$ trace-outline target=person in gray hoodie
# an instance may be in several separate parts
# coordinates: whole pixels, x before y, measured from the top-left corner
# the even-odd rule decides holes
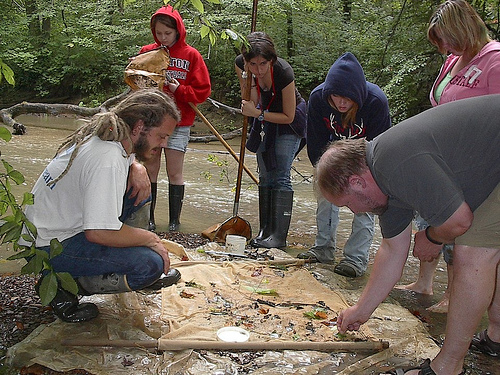
[[[377,85],[367,82],[361,65],[352,53],[348,52],[337,59],[330,69],[324,82],[315,88],[311,93],[308,104],[306,136],[308,156],[314,167],[329,144],[338,140],[362,138],[370,140],[391,127],[391,122],[387,97]],[[365,273],[374,232],[374,215],[369,213],[354,214],[351,233],[344,247],[344,257],[333,270],[338,274],[348,277],[359,277]],[[339,221],[339,208],[318,194],[316,215],[317,233],[314,246],[307,251],[298,254],[298,258],[307,259],[314,262],[333,263],[336,246],[336,234]]]

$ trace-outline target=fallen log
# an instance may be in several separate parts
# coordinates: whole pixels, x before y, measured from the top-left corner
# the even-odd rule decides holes
[[[14,120],[14,118],[22,114],[40,113],[55,116],[63,114],[71,114],[83,117],[90,117],[97,113],[105,111],[110,107],[122,100],[125,96],[129,94],[130,90],[128,90],[120,94],[107,100],[99,107],[92,108],[71,104],[56,104],[23,102],[7,108],[0,110],[0,119],[5,125],[13,128],[13,133],[17,135],[21,135],[26,133],[26,127],[22,124]]]

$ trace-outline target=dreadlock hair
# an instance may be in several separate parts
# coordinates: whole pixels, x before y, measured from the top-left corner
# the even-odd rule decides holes
[[[56,156],[74,146],[69,162],[64,171],[55,179],[47,183],[47,186],[53,185],[66,175],[73,162],[77,155],[80,148],[84,144],[94,136],[99,137],[102,141],[120,142],[126,140],[131,142],[130,135],[131,131],[138,121],[142,121],[143,125],[143,131],[147,133],[153,128],[160,125],[165,116],[168,116],[179,122],[181,118],[180,114],[172,98],[157,89],[143,89],[134,91],[130,95],[109,111],[94,115],[92,119],[68,136],[59,147],[55,155]]]

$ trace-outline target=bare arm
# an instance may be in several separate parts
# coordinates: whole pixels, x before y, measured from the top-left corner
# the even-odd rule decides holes
[[[283,98],[283,112],[265,112],[264,116],[264,120],[270,122],[278,124],[290,124],[294,120],[296,107],[295,86],[294,80],[282,90]],[[247,116],[257,117],[261,114],[261,109],[257,109],[253,101],[248,101],[242,100],[242,113]]]
[[[455,212],[441,225],[437,227],[430,227],[428,230],[428,236],[436,242],[443,243],[452,243],[455,239],[457,237],[465,233],[471,226],[473,219],[473,214],[467,203],[463,202]],[[431,261],[437,257],[441,248],[441,245],[437,245],[429,241],[424,231],[418,231],[415,235],[413,255],[424,261]]]
[[[85,235],[87,240],[101,245],[120,248],[125,247],[144,246],[150,248],[161,256],[164,261],[164,272],[167,273],[170,267],[170,262],[168,252],[163,245],[160,238],[155,233],[142,229],[133,227],[123,224],[120,230],[104,230],[98,229],[85,231]]]
[[[151,186],[149,177],[146,169],[143,165],[136,161],[134,161],[129,169],[129,174],[128,178],[127,191],[131,190],[132,188],[131,197],[136,197],[135,205],[137,205],[141,202],[149,197],[151,193]]]
[[[378,306],[387,296],[401,277],[404,265],[408,256],[411,238],[411,223],[404,231],[395,237],[388,239],[383,239],[375,257],[373,268],[368,282],[359,300],[355,305],[340,313],[337,321],[337,325],[341,333],[350,330],[358,330],[360,326],[368,320],[373,312]]]

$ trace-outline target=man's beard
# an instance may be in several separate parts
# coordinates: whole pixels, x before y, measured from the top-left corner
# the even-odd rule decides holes
[[[147,156],[146,153],[147,152],[151,150],[149,142],[146,135],[141,134],[139,138],[135,144],[134,145],[134,150],[135,156],[137,160],[142,162],[146,161],[151,158]]]
[[[370,208],[366,211],[376,215],[381,215],[386,211],[388,207],[388,203],[382,204],[377,203],[369,197],[365,195],[358,192],[355,193],[356,197],[357,195],[358,200]]]

